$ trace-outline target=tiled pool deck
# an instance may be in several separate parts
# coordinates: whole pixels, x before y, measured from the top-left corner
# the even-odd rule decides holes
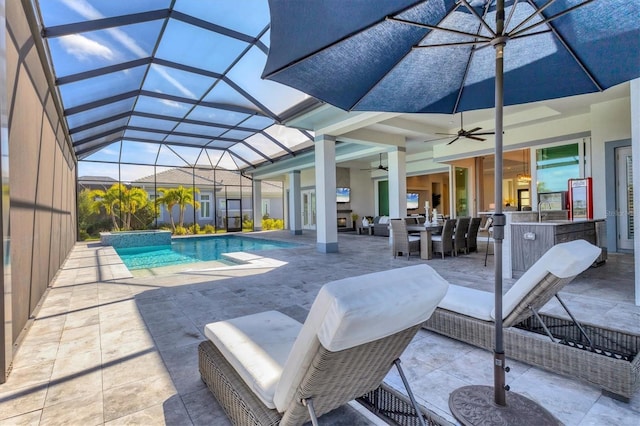
[[[133,278],[111,249],[97,244],[77,244],[55,280],[15,358],[13,371],[5,384],[0,385],[0,425],[91,425],[112,424],[225,425],[229,422],[198,376],[196,347],[203,338],[203,326],[208,322],[275,308],[302,320],[322,284],[336,279],[423,262],[416,257],[392,259],[386,238],[365,235],[339,234],[340,254],[319,254],[315,248],[315,233],[305,231],[301,237],[284,232],[267,233],[270,238],[304,243],[303,247],[243,255],[246,265],[199,269],[190,264],[169,274]],[[447,403],[450,391],[468,384],[492,384],[491,353],[422,330],[401,358],[420,403],[453,422]],[[602,396],[596,387],[511,361],[507,381],[513,390],[539,402],[566,425],[637,425],[640,414],[640,391],[627,404]],[[578,318],[640,334],[640,308],[632,304],[633,280],[633,256],[613,254],[604,267],[590,269],[561,292]],[[490,290],[493,285],[493,257],[489,255],[489,266],[484,267],[484,252],[455,258],[435,259],[427,262],[450,282]],[[320,420],[325,424],[370,424],[376,421],[348,407]],[[391,372],[386,381],[397,387],[398,377]],[[554,312],[559,308],[551,302],[545,309]]]

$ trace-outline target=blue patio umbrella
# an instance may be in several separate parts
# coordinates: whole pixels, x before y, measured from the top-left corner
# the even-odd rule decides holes
[[[495,107],[495,215],[494,219],[495,253],[495,312],[502,312],[502,246],[504,219],[502,212],[502,185],[503,105],[512,105],[599,91],[640,76],[640,2],[635,0],[350,0],[294,1],[270,0],[271,22],[271,41],[269,54],[263,77],[291,86],[345,110],[420,113],[452,113]],[[494,403],[506,407],[502,323],[499,315],[496,321],[494,359]]]

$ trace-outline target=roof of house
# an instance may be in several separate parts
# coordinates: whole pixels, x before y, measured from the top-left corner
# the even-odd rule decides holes
[[[178,185],[189,186],[194,185],[198,187],[209,186],[235,186],[252,187],[253,183],[251,179],[236,172],[224,170],[200,169],[195,169],[195,178],[194,175],[194,169],[178,167],[159,172],[155,176],[151,175],[143,177],[132,182],[135,184],[157,184],[158,186],[169,185]],[[276,181],[263,181],[262,190],[262,194],[278,194],[282,193],[284,183]]]

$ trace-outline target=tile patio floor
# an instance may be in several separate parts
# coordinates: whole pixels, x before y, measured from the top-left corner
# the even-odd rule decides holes
[[[200,380],[197,365],[197,345],[203,338],[202,328],[208,322],[271,309],[280,310],[302,321],[321,285],[335,279],[414,264],[423,260],[393,259],[389,252],[387,238],[339,233],[340,254],[319,254],[315,248],[315,233],[306,231],[303,236],[292,236],[286,231],[268,233],[267,237],[301,243],[296,249],[279,249],[242,256],[248,264],[222,267],[216,263],[176,268],[173,274],[132,277],[112,249],[94,244],[77,244],[53,283],[15,357],[13,370],[6,384],[0,385],[0,425],[107,425],[126,424],[157,425],[229,425],[217,403]],[[453,423],[447,402],[450,391],[466,384],[493,384],[491,353],[421,330],[401,359],[420,403]],[[630,403],[623,403],[601,395],[599,388],[518,363],[512,362],[507,381],[511,389],[539,402],[566,425],[639,425],[640,413],[640,392],[636,392]],[[564,299],[579,319],[640,333],[640,307],[633,306],[633,256],[612,254],[604,267],[590,269],[563,290]],[[426,261],[450,282],[491,290],[493,286],[493,257],[489,255],[489,264],[485,269],[483,247],[478,254]],[[371,424],[377,421],[349,406],[322,418],[323,424]],[[398,387],[398,376],[390,372],[386,382]],[[556,311],[559,307],[550,302],[545,310]],[[506,288],[514,281],[505,280]]]

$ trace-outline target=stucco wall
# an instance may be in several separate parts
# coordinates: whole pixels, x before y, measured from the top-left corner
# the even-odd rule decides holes
[[[623,99],[596,104],[591,107],[591,144],[592,158],[591,170],[593,181],[593,194],[594,200],[605,200],[607,191],[605,183],[605,171],[607,167],[614,167],[614,164],[605,164],[605,142],[627,139],[631,139],[631,119],[630,98]],[[603,202],[594,202],[594,215],[598,218],[605,218],[607,205]]]

